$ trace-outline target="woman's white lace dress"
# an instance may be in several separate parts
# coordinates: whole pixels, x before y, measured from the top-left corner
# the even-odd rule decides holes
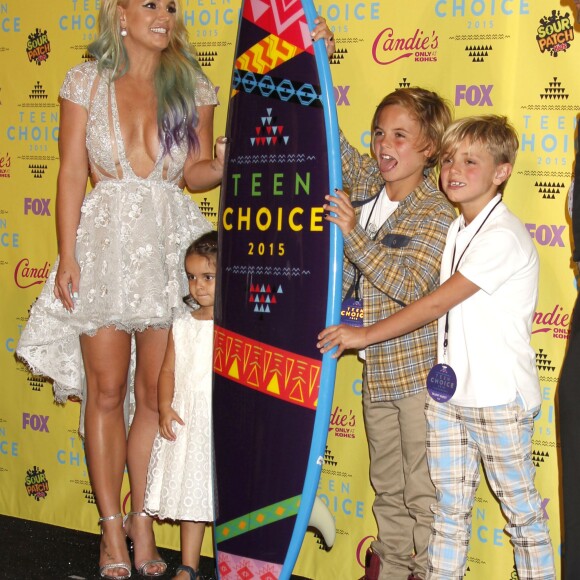
[[[204,521],[214,521],[213,500],[211,412],[213,321],[200,321],[186,313],[175,320],[172,330],[175,348],[175,388],[172,406],[186,425],[173,424],[177,440],[171,441],[164,439],[158,434],[155,439],[149,466],[145,499],[145,511],[162,519]]]
[[[60,97],[84,106],[88,112],[86,139],[92,181],[98,183],[84,199],[77,235],[76,255],[81,271],[79,298],[70,314],[54,296],[54,284],[58,258],[39,297],[31,310],[29,320],[20,339],[16,353],[38,374],[53,379],[56,401],[63,402],[70,396],[83,396],[84,371],[81,356],[79,334],[94,334],[100,327],[111,326],[130,332],[150,327],[169,327],[176,313],[183,310],[182,296],[188,293],[183,263],[184,252],[191,241],[211,229],[211,225],[203,216],[197,206],[179,187],[187,151],[187,146],[173,147],[170,155],[159,155],[151,174],[146,178],[138,177],[133,171],[126,156],[119,120],[114,83],[108,83],[108,73],[98,74],[96,62],[87,62],[73,68],[68,72],[60,92]],[[202,72],[198,73],[195,100],[197,106],[217,103],[215,89]]]

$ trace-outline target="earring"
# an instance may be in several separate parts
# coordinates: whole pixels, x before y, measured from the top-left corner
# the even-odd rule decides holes
[[[127,35],[127,29],[125,28],[121,28],[120,34],[122,37],[126,37]]]

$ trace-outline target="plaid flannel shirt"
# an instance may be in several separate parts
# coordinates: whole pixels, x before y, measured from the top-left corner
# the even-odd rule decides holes
[[[449,225],[456,217],[456,212],[443,193],[439,192],[435,176],[430,172],[419,186],[399,203],[398,208],[379,229],[374,239],[370,238],[359,223],[344,239],[345,259],[344,263],[343,296],[353,287],[359,270],[363,277],[359,295],[363,301],[365,326],[390,316],[408,304],[430,293],[438,287],[441,258]],[[367,347],[363,378],[373,401],[390,401],[413,395],[426,388],[426,377],[437,358],[437,320],[404,336]],[[348,191],[357,216],[360,217],[360,208],[381,192],[385,184],[375,159],[361,154],[347,142],[342,133],[340,137],[344,189]]]

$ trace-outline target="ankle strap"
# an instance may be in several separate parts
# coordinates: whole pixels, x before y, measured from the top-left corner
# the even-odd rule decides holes
[[[127,513],[125,517],[132,516],[153,517],[152,516],[144,511],[137,512],[135,511],[131,511]]]
[[[120,511],[119,513],[109,516],[99,518],[98,523],[101,524],[102,522],[109,521],[122,517],[122,513]]]

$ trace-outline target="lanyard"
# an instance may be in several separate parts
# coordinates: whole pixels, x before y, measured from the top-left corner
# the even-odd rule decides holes
[[[354,297],[356,301],[359,301],[359,287],[362,276],[362,274],[358,268],[356,268],[356,278],[353,284],[354,288]],[[377,194],[375,199],[372,204],[370,212],[363,230],[367,231],[370,222],[374,211],[378,201],[380,197],[383,193],[383,190]],[[386,196],[386,190],[385,193]]]
[[[501,197],[500,199],[493,207],[485,218],[469,241],[455,264],[456,246],[456,237],[452,258],[450,274],[450,278],[457,272],[459,264],[465,253],[473,240],[480,231],[492,213],[502,201]],[[445,317],[444,339],[443,344],[444,350],[443,355],[445,359],[449,342],[448,338],[449,328],[449,310]]]

